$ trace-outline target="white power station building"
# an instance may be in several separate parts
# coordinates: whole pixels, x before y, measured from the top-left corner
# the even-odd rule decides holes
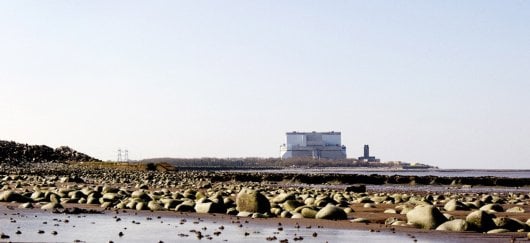
[[[294,158],[333,159],[346,159],[346,147],[341,144],[341,132],[295,132],[286,132],[286,144],[283,144],[280,148],[280,153],[281,159]]]

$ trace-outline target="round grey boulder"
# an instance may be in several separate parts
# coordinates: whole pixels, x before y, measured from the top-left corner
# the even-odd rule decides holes
[[[412,224],[424,229],[434,229],[443,223],[447,221],[447,218],[435,207],[431,205],[417,205],[413,210],[409,211],[406,215],[407,219],[407,223]]]
[[[489,212],[493,211],[494,212],[504,212],[504,210],[502,206],[498,204],[486,204],[480,208],[480,210]]]
[[[212,202],[203,202],[201,203],[197,202],[194,208],[196,213],[225,213],[226,211],[226,209],[220,204]]]
[[[8,190],[1,193],[0,194],[0,201],[11,202],[17,202],[21,203],[30,202],[31,200],[31,199],[11,190]]]
[[[318,212],[315,216],[316,220],[317,219],[340,220],[347,219],[347,215],[345,211],[342,208],[328,204],[328,205],[318,211]]]
[[[525,230],[529,227],[526,224],[516,219],[511,218],[507,217],[500,217],[498,218],[494,218],[493,220],[497,228],[501,228],[506,229],[510,231],[515,232],[519,230]]]
[[[466,205],[461,202],[456,200],[457,199],[451,199],[451,200],[447,202],[444,206],[444,209],[447,211],[467,210],[469,209]]]
[[[298,207],[303,206],[304,206],[304,204],[295,200],[286,200],[282,205],[283,209],[287,211],[295,211]]]
[[[192,203],[187,203],[186,201],[180,204],[175,207],[175,211],[180,212],[193,212],[195,211],[194,206],[196,206]]]
[[[277,203],[282,203],[286,201],[287,200],[294,200],[295,198],[295,194],[293,193],[282,193],[273,198],[272,201],[272,202]]]
[[[493,220],[493,216],[486,212],[481,210],[477,210],[468,214],[466,217],[466,221],[468,224],[470,229],[481,232],[486,232],[496,227],[496,226]]]
[[[460,232],[467,231],[468,227],[468,223],[465,220],[461,219],[453,219],[455,220],[448,221],[440,225],[436,228],[436,230],[445,231]]]
[[[158,211],[164,209],[157,201],[149,201],[147,205],[147,208],[152,211]]]
[[[519,206],[515,206],[515,207],[510,208],[506,210],[506,212],[511,213],[525,213],[525,209],[523,209],[523,208]]]
[[[303,208],[300,212],[303,217],[306,218],[315,218],[317,213],[318,213],[317,211],[311,208]]]

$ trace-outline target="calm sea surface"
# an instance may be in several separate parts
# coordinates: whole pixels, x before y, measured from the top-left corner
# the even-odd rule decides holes
[[[293,168],[295,169],[272,170],[261,170],[261,172],[276,173],[301,173],[308,174],[306,173],[317,174],[358,174],[369,175],[373,174],[384,175],[399,175],[430,176],[453,177],[476,177],[489,176],[515,178],[530,178],[530,170],[486,170],[464,169],[442,169],[410,170],[382,170],[370,168],[363,169],[359,168],[321,168],[317,169],[313,168],[306,169],[302,168]]]
[[[24,210],[11,213],[2,210],[5,214],[0,219],[0,230],[11,237],[7,240],[18,242],[123,242],[219,242],[272,242],[266,237],[277,237],[276,241],[286,239],[293,243],[296,237],[303,237],[305,242],[413,242],[405,233],[391,234],[390,232],[374,234],[366,230],[331,229],[285,227],[283,231],[278,231],[276,226],[271,226],[255,224],[245,224],[241,227],[229,222],[218,222],[211,220],[199,220],[195,218],[187,218],[165,217],[159,219],[155,217],[151,220],[146,220],[145,216],[125,214],[116,215],[102,214],[65,215],[35,210]],[[429,239],[424,235],[417,238],[432,242],[445,242],[441,239]],[[200,232],[205,237],[200,240],[195,232]],[[316,238],[311,235],[315,232],[319,232]],[[219,231],[220,224],[225,228]],[[450,241],[459,239],[454,237]]]

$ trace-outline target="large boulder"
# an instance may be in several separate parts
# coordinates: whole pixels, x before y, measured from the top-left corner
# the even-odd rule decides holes
[[[16,192],[9,190],[8,190],[1,193],[0,194],[0,201],[11,202],[16,202],[23,203],[32,201],[31,198],[26,197]]]
[[[497,228],[501,228],[506,229],[513,232],[520,230],[526,230],[530,227],[524,223],[516,219],[507,217],[500,217],[498,218],[494,218],[493,220]]]
[[[141,202],[136,203],[135,208],[137,211],[146,210],[147,208],[146,202],[145,204],[143,201]]]
[[[317,219],[340,220],[347,219],[347,214],[342,208],[329,204],[328,205],[318,211],[318,212],[315,216],[316,220]]]
[[[116,201],[119,197],[117,193],[109,193],[111,192],[103,194],[100,200],[101,203],[101,201],[106,202],[112,202]]]
[[[407,223],[415,225],[421,228],[428,229],[434,229],[438,226],[447,221],[447,218],[435,207],[431,205],[417,205],[413,210],[409,211],[406,215],[407,219]]]
[[[471,229],[477,231],[482,232],[486,232],[496,227],[496,226],[493,220],[493,216],[486,212],[481,210],[477,210],[468,214],[466,217],[466,221]]]
[[[248,188],[243,188],[238,194],[236,198],[236,209],[241,212],[242,211],[251,212],[266,213],[270,213],[270,203],[266,197],[258,191]]]
[[[36,190],[38,191],[34,191],[31,195],[30,198],[34,201],[41,201],[45,200],[45,193],[42,191]],[[2,197],[1,195],[0,198]],[[0,200],[1,202],[1,198]]]
[[[510,208],[506,210],[506,212],[511,213],[525,213],[525,209],[519,206],[515,206],[515,207]]]
[[[193,212],[195,211],[194,206],[195,208],[195,203],[192,201],[185,201],[175,207],[175,211],[180,212]]]
[[[165,209],[173,209],[183,201],[175,199],[169,198],[163,198],[165,199],[161,199],[160,201],[164,206]]]
[[[444,205],[444,209],[447,211],[467,210],[469,209],[468,207],[461,202],[456,200],[457,199],[451,199]]]
[[[444,231],[448,231],[459,232],[467,231],[468,227],[468,223],[465,220],[461,219],[453,219],[455,220],[447,221],[436,228],[436,230]]]
[[[75,190],[70,192],[69,191],[68,196],[72,199],[78,199],[76,200],[87,197],[79,190]],[[33,197],[33,194],[32,195]]]
[[[223,205],[217,203],[211,202],[197,202],[194,208],[196,213],[224,213],[227,211],[226,210]]]
[[[154,201],[149,201],[147,205],[147,208],[152,211],[158,211],[164,209],[159,203],[160,202]]]
[[[283,209],[287,211],[293,211],[297,208],[301,206],[304,206],[304,204],[298,201],[294,200],[286,200],[282,205]]]
[[[272,199],[272,202],[275,203],[283,203],[287,200],[294,200],[295,198],[295,194],[293,193],[281,193]]]
[[[131,195],[132,198],[138,198],[146,202],[153,200],[144,190],[136,190],[138,191],[134,191]]]
[[[306,218],[315,218],[317,213],[318,213],[317,211],[311,208],[303,208],[300,212],[303,217]]]
[[[504,212],[504,210],[502,206],[498,204],[486,204],[480,208],[480,210],[490,212]]]

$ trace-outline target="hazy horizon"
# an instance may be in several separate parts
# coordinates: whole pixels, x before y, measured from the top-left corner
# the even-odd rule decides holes
[[[0,1],[0,139],[55,147],[65,145],[103,160],[115,160],[117,148],[128,149],[130,159],[162,157],[279,157],[280,144],[285,143],[285,133],[292,131],[340,131],[349,158],[361,157],[364,144],[369,144],[373,155],[384,161],[420,162],[446,168],[504,169],[530,169],[530,94],[530,1],[281,1],[6,1]]]

